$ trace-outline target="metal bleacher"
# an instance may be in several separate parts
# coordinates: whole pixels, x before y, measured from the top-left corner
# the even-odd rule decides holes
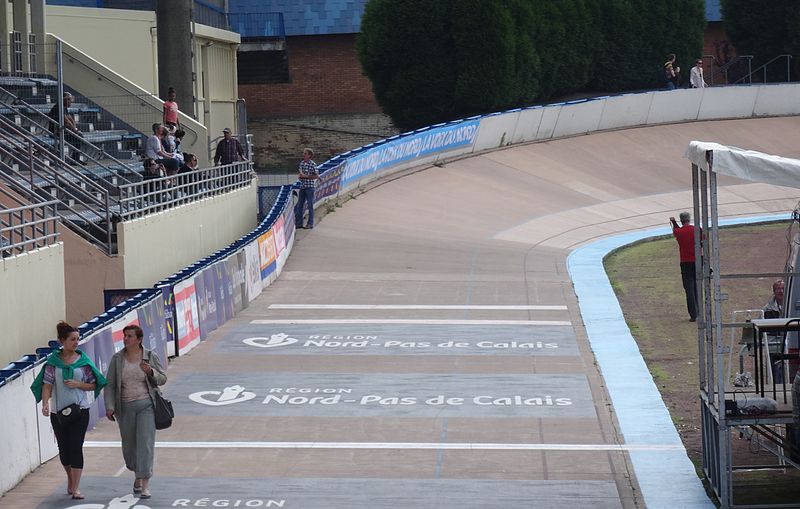
[[[87,240],[103,248],[108,255],[116,251],[115,224],[118,220],[119,204],[119,186],[142,181],[142,167],[139,161],[139,150],[143,136],[89,101],[79,97],[64,114],[71,116],[83,134],[82,138],[73,137],[59,150],[58,128],[48,115],[58,96],[58,82],[47,77],[1,76],[0,81],[0,182],[32,202],[55,199],[59,203],[57,210],[65,225]]]

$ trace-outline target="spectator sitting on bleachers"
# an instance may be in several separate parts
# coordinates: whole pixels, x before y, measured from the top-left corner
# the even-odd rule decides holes
[[[145,158],[143,164],[144,169],[143,176],[146,179],[150,179],[163,177],[167,176],[166,171],[163,164],[162,164],[157,160],[150,158]]]
[[[179,164],[172,154],[164,150],[162,145],[163,131],[163,126],[159,123],[153,123],[152,128],[153,134],[147,140],[145,146],[145,157],[151,159],[155,160],[163,165],[166,169],[168,174],[176,174],[179,168]]]
[[[175,152],[184,155],[181,146],[182,140],[186,133],[181,128],[177,128],[174,133],[175,145],[176,145]]]
[[[190,173],[198,168],[198,162],[197,157],[189,153],[185,153],[184,156],[185,163],[180,167],[179,174]]]
[[[64,141],[74,147],[79,146],[79,138],[83,138],[83,134],[76,125],[74,119],[67,111],[72,104],[74,99],[71,93],[64,91],[63,98],[63,113]],[[50,125],[50,130],[56,139],[58,139],[60,126],[59,121],[59,113],[60,105],[56,102],[48,114],[51,120]],[[76,150],[72,153],[71,157],[78,163],[83,164],[80,158],[80,152]],[[63,157],[62,153],[59,157]]]
[[[171,126],[170,127],[162,126],[162,146],[164,150],[177,160],[178,168],[183,162],[183,155],[178,150],[178,144],[174,133],[176,132],[175,127]]]

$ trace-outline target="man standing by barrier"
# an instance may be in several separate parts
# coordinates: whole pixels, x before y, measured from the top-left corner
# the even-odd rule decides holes
[[[314,192],[319,176],[316,163],[311,158],[314,152],[309,148],[305,148],[303,152],[303,159],[299,165],[299,172],[298,176],[300,184],[298,199],[295,209],[295,220],[296,228],[301,228],[313,229],[314,223]],[[308,209],[308,221],[307,226],[303,227],[303,217],[304,213],[303,209],[306,202]]]
[[[241,145],[237,139],[232,136],[232,132],[230,128],[223,129],[224,138],[220,140],[217,146],[214,158],[214,165],[217,166],[221,164],[226,165],[231,164],[238,161],[242,161],[246,159]]]
[[[695,322],[698,314],[695,261],[696,261],[694,246],[694,226],[690,224],[691,218],[689,212],[681,212],[679,216],[681,224],[681,227],[677,224],[674,217],[669,218],[676,239],[679,247],[680,263],[683,287],[685,291],[687,307],[691,322]]]

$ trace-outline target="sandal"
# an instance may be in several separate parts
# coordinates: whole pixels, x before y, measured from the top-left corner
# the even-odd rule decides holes
[[[133,487],[133,493],[136,494],[140,494],[142,491],[141,482],[138,478],[137,480],[135,480]]]
[[[81,500],[85,499],[85,496],[81,493],[78,491],[77,491],[72,494],[72,499],[77,500]]]

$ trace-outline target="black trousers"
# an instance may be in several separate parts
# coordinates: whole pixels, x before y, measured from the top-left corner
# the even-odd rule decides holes
[[[83,452],[82,449],[89,422],[89,409],[81,409],[79,417],[72,422],[65,426],[61,425],[54,411],[50,416],[51,422],[57,442],[59,453],[59,458],[63,466],[69,466],[73,468],[82,469],[84,464]]]
[[[695,262],[681,262],[680,264],[683,287],[685,291],[686,297],[687,310],[691,319],[696,320],[698,313],[697,298],[696,279]]]

